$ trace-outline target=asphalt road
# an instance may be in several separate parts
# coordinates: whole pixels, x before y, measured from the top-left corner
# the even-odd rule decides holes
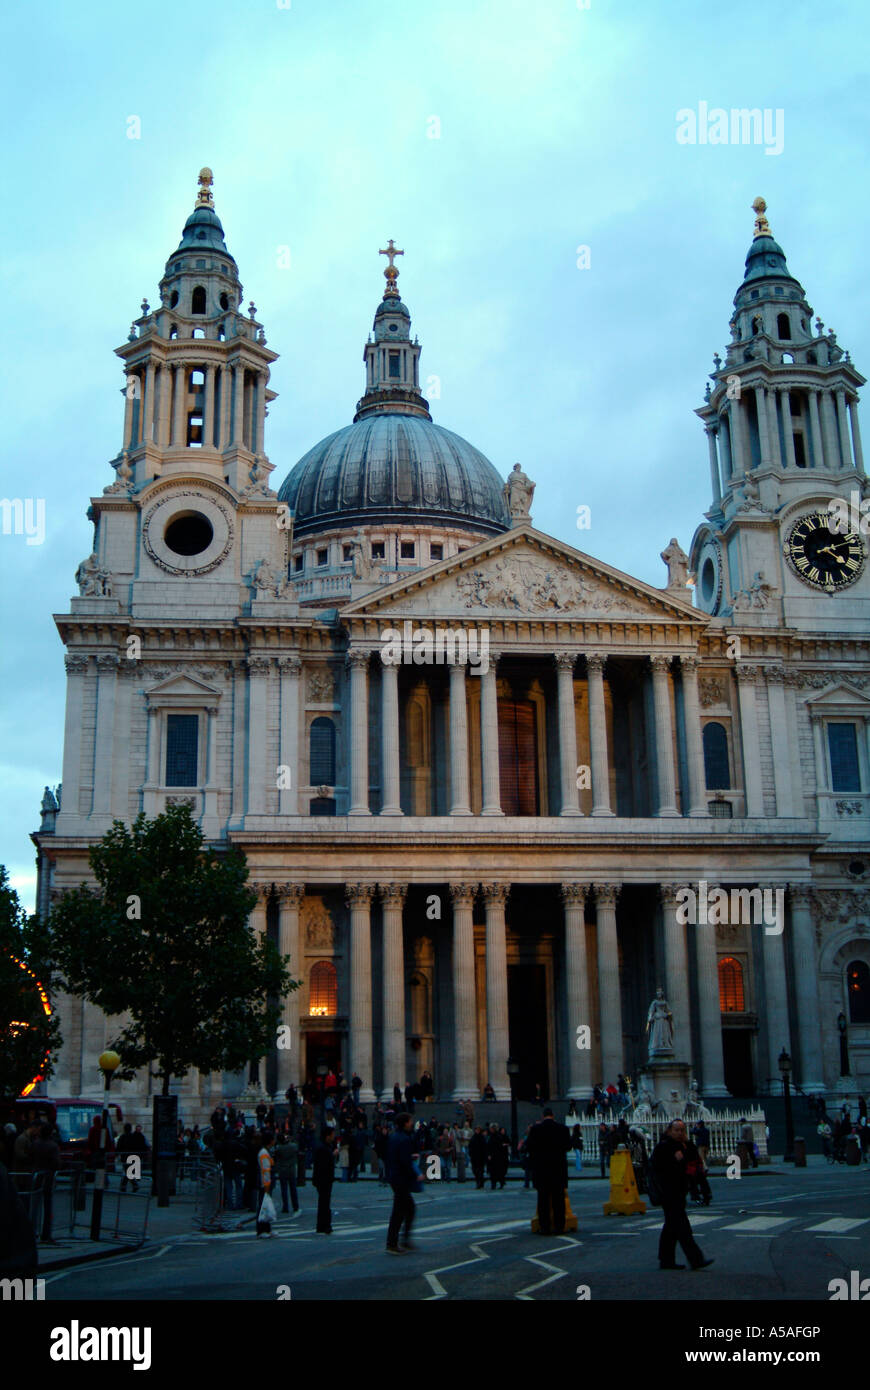
[[[224,1235],[185,1234],[149,1245],[137,1254],[48,1274],[45,1300],[278,1300],[280,1289],[293,1300],[361,1301],[496,1300],[577,1301],[586,1286],[590,1300],[756,1301],[829,1299],[828,1282],[855,1269],[870,1277],[870,1166],[858,1168],[818,1168],[730,1180],[712,1177],[713,1206],[689,1209],[695,1237],[714,1265],[705,1271],[659,1272],[656,1255],[661,1214],[651,1207],[645,1215],[604,1217],[601,1208],[609,1193],[605,1180],[572,1184],[571,1204],[579,1220],[579,1231],[559,1238],[531,1234],[529,1222],[535,1208],[535,1194],[513,1181],[502,1191],[477,1191],[470,1183],[430,1184],[417,1200],[416,1251],[398,1258],[385,1253],[385,1232],[392,1196],[372,1183],[336,1184],[333,1191],[334,1235],[314,1233],[314,1192],[310,1184],[301,1190],[302,1215],[293,1221],[281,1217],[270,1239],[256,1239],[253,1227]]]

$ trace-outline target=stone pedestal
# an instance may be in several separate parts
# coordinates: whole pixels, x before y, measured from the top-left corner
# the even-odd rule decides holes
[[[682,1114],[688,1092],[692,1069],[688,1063],[678,1062],[672,1058],[660,1058],[647,1062],[638,1072],[638,1088],[645,1088],[653,1097],[665,1107],[669,1115],[676,1117]]]

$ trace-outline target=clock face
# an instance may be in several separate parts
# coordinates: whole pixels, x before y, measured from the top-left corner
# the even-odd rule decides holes
[[[842,534],[830,529],[830,516],[826,511],[805,515],[793,527],[784,546],[786,558],[795,572],[805,583],[829,593],[833,593],[852,584],[862,573],[865,563],[864,546],[857,532]]]

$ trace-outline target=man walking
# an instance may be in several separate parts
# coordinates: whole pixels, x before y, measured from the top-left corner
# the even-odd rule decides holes
[[[484,1189],[485,1171],[487,1156],[487,1140],[481,1126],[477,1126],[468,1144],[468,1152],[477,1189]]]
[[[713,1259],[706,1259],[693,1237],[686,1211],[686,1199],[689,1188],[689,1176],[687,1172],[688,1150],[689,1143],[685,1123],[681,1120],[674,1120],[667,1128],[653,1152],[650,1165],[654,1185],[660,1195],[664,1219],[659,1242],[659,1264],[661,1270],[685,1269],[685,1265],[675,1263],[676,1244],[679,1243],[693,1270],[712,1265]]]
[[[312,1181],[318,1193],[316,1233],[332,1234],[331,1193],[335,1175],[335,1131],[326,1129],[323,1139],[314,1150]]]
[[[298,1146],[295,1140],[292,1129],[278,1139],[275,1146],[275,1164],[282,1197],[282,1213],[288,1213],[288,1195],[292,1204],[293,1217],[299,1213],[299,1203],[296,1182],[296,1172],[298,1160]]]
[[[565,1192],[568,1184],[567,1165],[567,1153],[571,1144],[571,1136],[566,1126],[556,1122],[551,1107],[545,1107],[542,1118],[530,1131],[527,1145],[533,1180],[538,1196],[537,1210],[540,1233],[562,1235],[565,1228]]]
[[[401,1254],[414,1248],[410,1245],[410,1234],[415,1212],[415,1205],[412,1193],[418,1183],[413,1164],[413,1142],[410,1131],[412,1121],[410,1115],[403,1113],[396,1117],[396,1127],[388,1140],[386,1162],[386,1176],[394,1194],[393,1206],[388,1228],[386,1247],[387,1253]],[[402,1246],[398,1245],[400,1228],[403,1228]]]

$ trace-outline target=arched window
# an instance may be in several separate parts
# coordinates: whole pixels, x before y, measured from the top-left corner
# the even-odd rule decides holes
[[[536,706],[532,701],[498,698],[499,765],[501,806],[506,816],[535,816],[539,814]]]
[[[870,1024],[870,965],[861,960],[853,960],[848,964],[846,973],[849,1008],[849,1021],[854,1024]]]
[[[171,295],[170,302],[170,308],[175,308],[179,301],[179,294],[178,290],[173,290]]]
[[[191,305],[191,313],[197,315],[204,315],[206,312],[206,289],[202,286],[198,286],[193,289]]]
[[[718,964],[719,998],[720,1012],[724,1013],[733,1012],[743,1012],[745,1008],[743,970],[739,961],[732,957],[723,957]]]
[[[333,720],[324,716],[319,716],[312,721],[309,732],[309,783],[313,786],[323,785],[330,786],[335,785],[335,726]]]
[[[807,362],[811,364],[817,364],[817,353],[813,350],[809,350],[807,353]]]
[[[789,315],[785,313],[780,313],[777,317],[777,334],[780,339],[787,340],[791,338]]]
[[[312,966],[309,982],[309,1015],[323,1017],[337,1015],[338,990],[336,969],[331,961],[318,961]]]
[[[715,722],[707,722],[703,729],[703,745],[706,786],[708,790],[730,790],[730,774],[727,732],[722,724]]]

